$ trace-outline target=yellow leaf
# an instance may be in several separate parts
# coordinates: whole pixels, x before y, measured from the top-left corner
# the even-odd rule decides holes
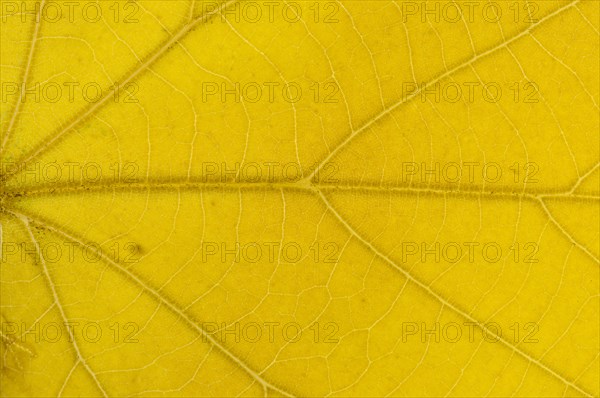
[[[595,0],[451,1],[123,1],[1,1],[1,232],[1,396],[563,396],[600,396],[599,261],[600,253],[599,2]]]

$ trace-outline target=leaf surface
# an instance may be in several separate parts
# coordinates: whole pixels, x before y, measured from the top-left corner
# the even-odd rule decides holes
[[[2,345],[1,394],[8,396],[599,396],[600,139],[599,134],[599,3],[593,0],[496,2],[503,15],[497,22],[483,1],[468,15],[468,2],[349,1],[296,3],[171,1],[97,2],[102,17],[94,22],[82,17],[83,2],[68,16],[50,22],[48,3],[67,11],[64,2],[24,2],[25,13],[2,0],[2,125],[1,280]],[[63,90],[57,101],[49,100],[56,85]],[[463,9],[462,17],[454,21],[451,7]]]

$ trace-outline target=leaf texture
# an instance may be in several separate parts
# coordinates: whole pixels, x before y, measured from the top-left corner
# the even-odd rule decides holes
[[[465,2],[357,1],[243,2],[168,1],[76,2],[70,15],[68,2],[2,1],[1,228],[1,396],[529,396],[600,396],[599,271],[600,244],[599,49],[600,4],[597,0]]]

